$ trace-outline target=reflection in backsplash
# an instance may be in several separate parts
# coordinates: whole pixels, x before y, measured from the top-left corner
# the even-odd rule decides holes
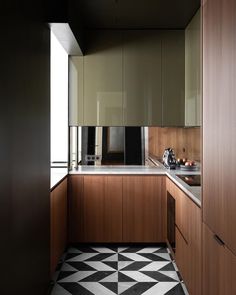
[[[149,153],[159,158],[162,158],[163,152],[166,148],[170,147],[174,149],[175,154],[176,158],[186,158],[198,161],[201,159],[200,154],[201,149],[200,132],[200,128],[169,128],[153,127],[149,127],[149,134],[148,138],[149,144]]]

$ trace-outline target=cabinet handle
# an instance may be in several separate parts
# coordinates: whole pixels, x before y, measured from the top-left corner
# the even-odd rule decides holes
[[[219,245],[224,246],[225,244],[219,237],[219,236],[215,234],[214,237],[214,238],[217,242]]]

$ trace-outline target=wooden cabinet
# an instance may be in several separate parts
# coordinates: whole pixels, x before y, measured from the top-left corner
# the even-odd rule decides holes
[[[124,104],[124,125],[129,126],[142,125],[140,126],[153,125],[160,126],[162,123],[162,117],[161,76],[161,35],[158,31],[152,30],[153,31],[145,30],[133,30],[124,32],[123,58]]]
[[[236,256],[224,245],[218,242],[216,237],[214,233],[203,223],[203,279],[203,295],[222,295],[229,294],[236,295],[236,286],[235,282],[236,274]]]
[[[118,176],[78,176],[74,175],[70,177],[70,187],[69,206],[70,224],[69,222],[70,230],[70,242],[122,242],[122,177]]]
[[[184,116],[185,88],[185,40],[184,31],[180,30],[172,30],[168,31],[168,30],[162,33],[162,111],[162,115],[163,117],[162,122],[162,126],[168,127],[169,126],[184,126]]]
[[[50,240],[51,238],[50,244],[51,260],[50,265],[50,269],[51,275],[53,275],[59,260],[65,250],[67,242],[67,177],[51,191],[50,198]]]
[[[69,178],[69,238],[70,242],[164,242],[166,239],[166,218],[165,183],[165,177],[158,176],[126,176],[86,175],[82,176],[72,175]]]
[[[176,249],[175,256],[177,265],[182,275],[188,290],[191,295],[197,295],[201,294],[201,211],[199,207],[183,192],[169,179],[167,177],[166,182],[166,186],[167,190],[175,200],[176,208],[176,213],[175,211],[176,219],[175,223],[176,225]]]
[[[124,176],[123,179],[123,242],[164,242],[166,237],[165,214],[166,210],[165,209],[165,178],[160,176]]]
[[[83,209],[84,227],[84,237],[85,241],[90,242],[122,242],[122,177],[118,176],[84,176],[84,205]]]
[[[228,1],[218,0],[207,0],[203,6],[203,164],[203,219],[210,229],[220,237],[231,251],[236,255],[236,237],[235,232],[236,216],[235,212],[236,204],[236,183],[235,179],[236,169],[236,154],[235,152],[236,140],[235,132],[236,120],[235,112],[236,108],[236,89],[235,84],[236,62],[235,54],[236,50],[236,43],[235,39],[236,29],[236,2],[232,0]]]
[[[201,63],[201,11],[199,9],[188,25],[185,31],[185,126],[201,126],[201,82],[200,80],[202,76],[201,73],[202,68]]]

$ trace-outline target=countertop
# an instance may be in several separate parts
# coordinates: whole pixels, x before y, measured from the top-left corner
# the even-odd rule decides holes
[[[53,167],[52,169],[51,167],[50,180],[50,188],[52,191],[54,187],[64,178],[68,175],[68,168],[64,167]]]
[[[201,187],[193,186],[192,187],[188,185],[177,176],[175,175],[179,174],[183,175],[187,174],[196,175],[200,175],[200,166],[198,171],[183,171],[179,169],[171,170],[166,168],[156,159],[152,158],[153,162],[158,166],[110,166],[112,165],[106,166],[79,166],[78,169],[70,171],[69,172],[70,175],[74,175],[78,174],[83,175],[165,175],[168,177],[183,191],[199,206],[201,206]]]

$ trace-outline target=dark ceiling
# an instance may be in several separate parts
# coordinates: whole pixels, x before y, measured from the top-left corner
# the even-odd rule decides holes
[[[185,28],[192,17],[200,6],[200,0],[149,0],[143,1],[139,0],[81,0],[76,3],[76,7],[80,20],[83,24],[84,28],[91,29],[167,29],[181,29]]]

